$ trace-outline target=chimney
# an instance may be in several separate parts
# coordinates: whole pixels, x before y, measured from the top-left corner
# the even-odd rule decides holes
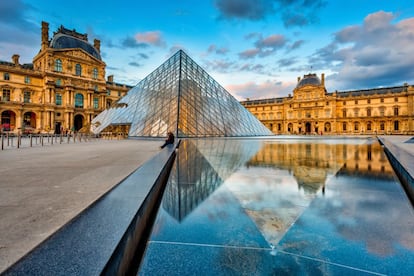
[[[298,77],[297,80],[299,84],[301,77]]]
[[[325,86],[324,72],[323,74],[322,72],[321,77],[321,85],[324,86]]]
[[[96,39],[94,39],[94,47],[98,52],[99,54],[100,52],[100,40]]]
[[[16,54],[15,53],[12,57],[12,60],[15,66],[19,66],[19,58],[20,56]]]
[[[113,82],[114,75],[113,77],[113,75],[109,75],[107,78],[108,82],[114,83]]]
[[[49,23],[42,21],[41,39],[41,50],[45,50],[48,46],[49,42]]]

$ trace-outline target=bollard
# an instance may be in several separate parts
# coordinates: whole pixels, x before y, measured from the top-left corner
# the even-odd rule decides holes
[[[17,148],[21,147],[20,146],[20,134],[18,134],[17,141]]]
[[[32,134],[29,135],[30,143],[30,147],[32,147]]]
[[[1,134],[1,145],[2,151],[4,148],[4,136],[5,135]]]
[[[53,135],[51,138],[51,145],[53,145]]]
[[[10,143],[9,138],[9,133],[7,133],[7,145],[8,147]]]
[[[43,140],[43,134],[40,134],[41,146],[43,146],[43,142],[44,138]]]

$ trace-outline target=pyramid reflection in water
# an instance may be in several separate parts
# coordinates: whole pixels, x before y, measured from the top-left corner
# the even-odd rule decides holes
[[[168,131],[175,133],[177,137],[229,137],[252,136],[262,136],[273,135],[269,130],[206,72],[181,50],[180,50],[140,82],[112,107],[99,114],[92,122],[91,130],[97,134],[112,126],[129,125],[129,136],[154,137],[165,137]]]

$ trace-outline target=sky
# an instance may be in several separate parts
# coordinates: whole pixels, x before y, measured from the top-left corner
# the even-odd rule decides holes
[[[134,86],[180,49],[184,50],[188,55],[238,100],[284,97],[292,93],[297,84],[297,78],[309,73],[324,74],[327,92],[367,89],[402,85],[406,83],[414,86],[414,0],[205,0],[171,0],[133,1],[77,0],[67,1],[45,0],[0,0],[0,61],[10,61],[13,54],[20,54],[20,63],[32,63],[33,57],[39,52],[41,43],[41,21],[49,22],[49,39],[62,24],[65,28],[88,34],[89,43],[98,38],[101,42],[101,54],[106,66],[106,76],[113,75],[116,82]]]

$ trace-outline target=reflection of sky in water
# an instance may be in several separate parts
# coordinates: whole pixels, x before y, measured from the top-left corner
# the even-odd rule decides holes
[[[334,275],[376,273],[407,275],[414,270],[414,212],[380,147],[377,142],[360,139],[331,140],[327,143],[308,143],[302,140],[285,143],[278,141],[224,140],[187,140],[180,148],[149,243],[140,274],[160,275],[164,273],[175,275],[201,274],[268,275],[281,273],[298,274],[330,274]]]

